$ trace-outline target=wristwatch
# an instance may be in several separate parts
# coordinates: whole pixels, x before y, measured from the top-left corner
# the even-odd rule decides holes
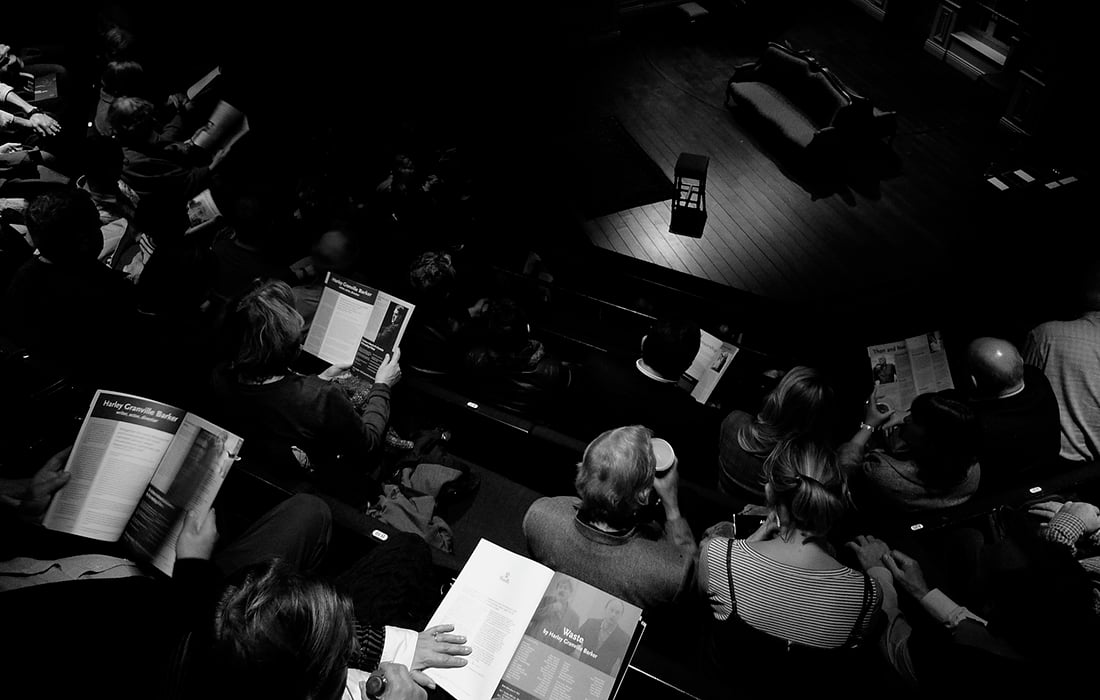
[[[32,107],[32,108],[24,114],[28,118],[32,117],[33,115],[38,114],[42,111],[37,108],[38,107]]]

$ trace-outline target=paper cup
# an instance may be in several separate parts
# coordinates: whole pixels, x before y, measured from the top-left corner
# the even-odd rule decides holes
[[[676,455],[670,443],[663,439],[654,437],[651,441],[652,447],[656,460],[655,470],[658,477],[662,476],[668,472],[676,462]]]

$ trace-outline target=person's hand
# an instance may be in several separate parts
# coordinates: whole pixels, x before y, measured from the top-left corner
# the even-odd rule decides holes
[[[888,431],[905,423],[909,415],[909,411],[899,411],[895,410],[891,414],[887,421],[880,426],[881,431]]]
[[[467,660],[461,657],[469,655],[473,650],[468,646],[464,646],[466,642],[466,637],[462,635],[452,634],[455,626],[448,624],[428,628],[419,634],[415,649],[411,670],[418,671],[428,668],[446,668],[461,667],[467,665]]]
[[[762,522],[756,530],[746,538],[746,542],[758,542],[770,540],[777,536],[780,530],[779,519],[777,512],[773,510]]]
[[[846,547],[854,552],[858,559],[861,569],[865,572],[869,569],[876,566],[886,566],[882,559],[892,551],[886,543],[872,536],[858,535],[855,540],[846,543]]]
[[[667,516],[672,517],[679,517],[678,498],[678,487],[679,483],[678,468],[678,460],[674,460],[671,467],[661,475],[656,475],[653,480],[653,488],[660,497]]]
[[[471,318],[477,318],[481,316],[487,308],[489,304],[489,300],[486,298],[481,298],[472,306],[467,310]]]
[[[319,374],[318,377],[324,381],[330,381],[345,375],[350,369],[352,365],[348,364],[346,365],[331,365]]]
[[[1056,514],[1063,512],[1071,514],[1081,520],[1085,527],[1084,534],[1088,535],[1100,530],[1100,508],[1087,502],[1081,502],[1067,501],[1063,503],[1049,501],[1032,505],[1027,512],[1048,521]]]
[[[173,93],[167,97],[167,106],[179,113],[183,113],[190,109],[191,103],[186,94],[182,93]]]
[[[198,514],[193,510],[188,511],[184,525],[179,537],[176,548],[177,559],[209,559],[218,539],[215,512],[212,507],[204,519],[200,520]]]
[[[879,395],[879,387],[876,385],[866,403],[864,422],[873,427],[877,428],[888,422],[895,412],[894,410],[889,408],[883,410],[881,399]]]
[[[23,145],[19,143],[7,143],[0,145],[0,154],[8,154],[16,152],[23,150]]]
[[[0,492],[0,504],[16,509],[21,516],[32,519],[39,519],[46,511],[53,495],[69,481],[71,474],[63,470],[73,447],[70,445],[52,456],[31,478],[10,482],[12,487],[8,493]]]
[[[383,360],[378,370],[375,378],[375,382],[381,384],[385,384],[392,387],[398,383],[403,375],[399,363],[401,350],[397,349],[392,355],[387,354]]]
[[[921,568],[919,562],[898,550],[893,550],[882,557],[882,562],[891,573],[895,581],[915,599],[920,600],[928,594],[929,590]]]
[[[378,670],[384,677],[386,682],[385,690],[380,697],[386,700],[426,700],[427,696],[426,688],[435,688],[436,684],[427,676],[420,672],[411,671],[403,665],[390,662],[383,662],[379,664]],[[364,693],[364,698],[368,697]]]
[[[30,116],[29,121],[36,132],[43,136],[53,136],[59,134],[61,130],[59,122],[47,114],[40,112]]]

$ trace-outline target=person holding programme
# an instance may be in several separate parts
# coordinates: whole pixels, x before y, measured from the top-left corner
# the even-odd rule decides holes
[[[980,422],[971,407],[957,397],[953,389],[916,396],[907,415],[897,412],[878,402],[877,391],[867,401],[864,420],[852,439],[838,449],[838,460],[848,477],[856,507],[863,513],[910,512],[943,508],[963,503],[977,491],[981,471],[977,459],[981,433]],[[881,430],[885,437],[882,446],[869,448],[871,437]]]
[[[292,451],[302,466],[327,472],[338,460],[349,468],[339,470],[356,483],[371,472],[376,450],[383,445],[390,414],[391,388],[401,379],[400,350],[386,357],[378,371],[360,416],[343,389],[329,381],[343,373],[347,367],[331,367],[319,375],[301,375],[290,368],[301,352],[303,319],[295,309],[293,293],[287,283],[268,279],[243,295],[233,306],[226,326],[231,359],[216,368],[213,379],[213,409],[227,426],[243,435],[248,453],[266,452],[269,457],[284,460]]]

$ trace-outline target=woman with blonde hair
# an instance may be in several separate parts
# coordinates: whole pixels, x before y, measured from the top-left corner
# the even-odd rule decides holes
[[[754,416],[739,410],[732,411],[722,423],[719,441],[719,488],[724,494],[755,504],[764,503],[766,478],[764,472],[764,462],[778,443],[789,438],[805,436],[825,443],[827,431],[827,417],[834,392],[822,373],[811,367],[797,366],[788,371],[765,399],[759,412]]]
[[[737,658],[740,664],[748,653],[760,654],[759,663],[784,663],[785,656],[794,653],[805,659],[824,658],[815,652],[855,648],[871,635],[882,600],[882,592],[876,580],[839,562],[827,537],[848,511],[850,503],[846,483],[831,449],[804,439],[780,442],[765,462],[768,516],[754,533],[733,532],[727,523],[712,528],[700,547],[698,577],[701,591],[711,603],[715,629],[710,650],[716,662]]]

